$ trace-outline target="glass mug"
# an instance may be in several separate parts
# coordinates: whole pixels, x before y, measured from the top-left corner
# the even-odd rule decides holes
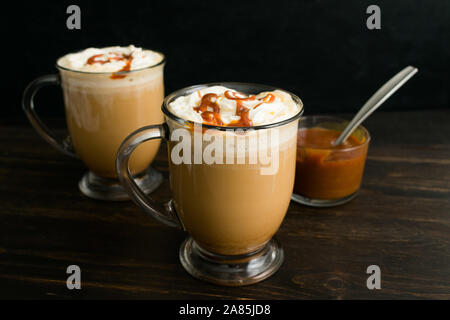
[[[119,149],[116,161],[118,176],[133,200],[147,213],[167,225],[181,228],[189,233],[179,252],[180,263],[194,277],[217,284],[231,286],[247,285],[264,280],[278,270],[284,259],[283,250],[273,237],[283,220],[288,208],[294,184],[298,120],[303,112],[302,103],[298,97],[287,92],[300,108],[297,114],[286,120],[273,124],[242,128],[195,124],[179,117],[169,111],[168,105],[178,97],[188,95],[200,89],[211,86],[220,85],[248,94],[255,94],[265,91],[272,91],[278,88],[255,84],[233,83],[216,83],[193,86],[176,91],[165,98],[162,108],[166,120],[163,124],[143,127],[128,136]],[[129,159],[135,149],[142,143],[153,139],[165,139],[168,146],[170,181],[172,199],[166,204],[157,203],[150,197],[146,196],[133,179],[129,167]],[[204,157],[206,151],[217,138],[224,147],[223,141],[233,140],[223,154],[215,150],[218,161],[207,164],[206,158],[195,164],[195,143],[206,136],[210,137],[202,142],[201,151]],[[190,145],[191,149],[183,150],[183,156],[192,161],[180,161],[175,155],[181,139],[179,135],[181,129],[184,135],[182,141]],[[270,161],[250,161],[251,156],[260,152],[273,155]],[[267,144],[258,142],[250,147],[250,138],[262,139],[263,135]],[[270,172],[263,172],[264,168],[270,171],[269,162],[271,167],[276,161],[278,166]],[[236,162],[238,154],[242,155],[241,162]],[[229,153],[231,162],[225,161]],[[239,153],[245,150],[245,154]]]
[[[164,98],[164,91],[163,70],[165,63],[164,55],[162,61],[154,65],[141,69],[114,73],[108,72],[87,72],[68,69],[56,64],[59,73],[39,77],[29,84],[24,92],[22,104],[28,119],[39,134],[54,147],[65,154],[73,157],[80,158],[89,170],[79,182],[79,189],[85,195],[95,199],[116,201],[129,199],[128,194],[118,180],[115,168],[115,159],[118,148],[125,137],[131,132],[144,125],[161,123],[164,118],[160,108]],[[53,134],[37,115],[34,103],[34,96],[40,88],[49,85],[61,85],[64,99],[66,119],[69,136],[60,143]],[[162,175],[158,172],[149,167],[159,149],[160,141],[155,141],[141,147],[133,156],[131,160],[131,165],[135,181],[145,193],[149,193],[156,189],[162,181]]]

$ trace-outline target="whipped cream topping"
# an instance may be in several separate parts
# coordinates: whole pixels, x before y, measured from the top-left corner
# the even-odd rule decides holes
[[[162,61],[164,57],[160,53],[153,51],[135,47],[134,45],[126,47],[117,46],[101,48],[89,48],[79,52],[68,54],[60,58],[57,62],[58,65],[65,68],[77,71],[101,73],[106,72],[116,72],[136,70],[152,66]]]
[[[169,110],[176,115],[184,119],[199,123],[223,126],[255,126],[269,124],[279,122],[290,118],[295,115],[301,110],[302,106],[294,102],[289,94],[279,90],[268,92],[264,92],[254,95],[247,95],[222,86],[213,86],[198,90],[189,95],[179,97],[169,104]]]

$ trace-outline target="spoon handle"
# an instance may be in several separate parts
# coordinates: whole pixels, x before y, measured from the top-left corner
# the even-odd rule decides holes
[[[418,70],[416,67],[408,66],[398,73],[387,82],[374,94],[370,98],[364,105],[347,126],[338,138],[332,145],[336,146],[340,144],[347,139],[356,128],[372,113],[382,104],[395,92],[413,76]]]

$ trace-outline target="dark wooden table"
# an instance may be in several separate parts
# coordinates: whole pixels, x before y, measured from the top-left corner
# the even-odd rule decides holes
[[[378,299],[420,298],[450,299],[450,110],[404,112],[376,112],[365,124],[372,136],[362,189],[356,200],[335,208],[317,209],[291,203],[286,217],[276,236],[285,249],[286,259],[280,270],[272,277],[256,285],[234,288],[220,287],[196,280],[184,271],[178,260],[178,249],[185,236],[184,232],[166,227],[147,216],[133,202],[111,203],[92,200],[82,196],[77,189],[78,180],[85,170],[80,162],[63,156],[44,142],[30,127],[4,124],[0,126],[0,298],[75,298],[216,299]],[[66,267],[77,264],[82,270],[82,290],[66,289]],[[366,267],[377,264],[381,269],[381,290],[367,290]],[[166,150],[162,147],[154,166],[167,175]],[[167,197],[169,190],[167,180],[156,196]]]

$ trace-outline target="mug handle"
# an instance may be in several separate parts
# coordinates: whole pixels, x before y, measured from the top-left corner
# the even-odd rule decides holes
[[[147,213],[162,223],[172,227],[183,229],[183,226],[174,208],[172,200],[162,204],[157,202],[149,196],[144,193],[134,181],[132,174],[129,167],[129,160],[133,151],[142,143],[150,140],[159,139],[163,139],[167,141],[169,130],[168,126],[164,123],[163,124],[146,126],[139,129],[130,134],[122,143],[118,150],[116,158],[116,170],[120,181],[132,199],[136,203]]]
[[[39,89],[46,86],[53,85],[60,85],[60,79],[58,74],[51,74],[42,76],[32,81],[25,89],[22,100],[22,106],[25,113],[33,127],[47,142],[58,150],[67,155],[73,157],[78,158],[74,150],[70,140],[70,136],[67,136],[62,142],[58,142],[54,135],[38,116],[35,110],[34,97]]]

